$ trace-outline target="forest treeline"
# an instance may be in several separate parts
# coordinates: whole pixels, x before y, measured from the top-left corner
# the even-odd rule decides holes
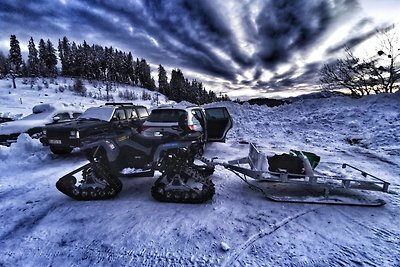
[[[28,55],[25,61],[22,56],[19,42],[15,34],[10,36],[10,47],[9,54],[6,56],[0,52],[0,78],[9,75],[16,77],[51,77],[53,78],[58,76],[101,81],[123,83],[145,88],[152,91],[158,91],[166,96],[171,100],[179,102],[184,100],[197,104],[202,104],[224,100],[230,100],[226,95],[218,97],[214,92],[205,88],[200,81],[186,79],[180,69],[172,69],[169,81],[165,68],[160,64],[158,67],[158,88],[154,79],[151,75],[151,69],[145,58],[134,58],[131,52],[127,52],[116,49],[112,47],[105,47],[96,44],[90,45],[85,41],[80,44],[70,41],[66,36],[58,40],[58,45],[57,50],[49,39],[45,41],[41,38],[37,48],[33,38],[31,37],[28,44]]]

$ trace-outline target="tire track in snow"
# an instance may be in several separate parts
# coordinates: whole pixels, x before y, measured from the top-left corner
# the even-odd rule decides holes
[[[331,250],[334,256],[329,258],[328,260],[323,259],[318,262],[317,266],[351,266],[355,264],[363,267],[366,263],[369,266],[377,267],[378,265],[374,263],[374,260],[364,256],[361,260],[360,257],[360,251],[353,248],[342,245],[332,241],[332,238],[329,238],[325,235],[319,232],[316,232],[314,228],[311,228],[306,225],[298,224],[303,228],[319,236],[323,241],[328,242],[331,246],[339,248],[337,250]],[[312,266],[316,265],[315,262],[299,262],[300,266]]]
[[[93,241],[86,244],[82,243],[66,243],[43,240],[36,240],[42,243],[29,247],[24,251],[24,255],[17,254],[13,251],[3,251],[4,257],[0,260],[0,264],[7,265],[15,260],[20,258],[24,259],[25,254],[29,256],[28,264],[37,260],[43,265],[53,265],[57,264],[56,260],[62,259],[63,265],[78,266],[218,266],[218,260],[212,255],[192,255],[191,253],[181,254],[175,251],[172,252],[167,250],[161,252],[159,248],[150,248],[146,247],[140,248],[114,247],[108,244],[104,244],[99,241]],[[23,260],[18,262],[23,266]]]
[[[21,186],[19,187],[18,187],[7,189],[1,192],[0,195],[0,200],[10,200],[12,196],[13,197],[19,197],[22,195],[26,195],[36,190],[41,190],[36,186]]]
[[[282,227],[291,222],[309,213],[314,212],[317,210],[323,208],[321,207],[316,207],[318,208],[311,209],[304,211],[298,213],[292,216],[290,216],[277,223],[271,228],[269,227],[260,231],[256,234],[252,236],[246,241],[237,249],[234,250],[223,263],[221,266],[223,267],[232,266],[233,264],[247,248],[260,239],[273,233]]]
[[[40,206],[39,210],[34,208],[27,216],[24,216],[18,220],[12,228],[4,233],[0,234],[0,240],[4,241],[8,239],[12,239],[15,238],[15,235],[20,235],[31,231],[38,226],[41,221],[53,210],[64,205],[64,203],[59,203],[61,202],[57,201],[50,204],[45,207]]]
[[[398,242],[399,239],[400,241],[400,234],[392,231],[388,229],[382,229],[377,227],[371,226],[369,226],[355,219],[342,211],[337,209],[338,212],[342,214],[342,216],[343,216],[354,224],[356,224],[370,231],[378,237],[382,239],[383,241],[387,242],[392,243],[400,248],[400,246]]]
[[[338,248],[338,251],[332,250],[335,256],[329,261],[324,260],[318,265],[327,266],[350,266],[355,265],[364,266],[364,265],[376,267],[381,266],[398,266],[398,261],[396,257],[390,258],[386,258],[386,261],[378,263],[377,258],[366,251],[364,247],[358,247],[354,248],[351,246],[347,246],[333,241],[331,237],[327,237],[326,234],[319,232],[315,232],[315,228],[311,229],[307,225],[298,224],[305,229],[312,231],[326,242],[330,243],[333,246]],[[344,212],[337,207],[333,208],[344,217],[351,226],[358,225],[365,229],[384,241],[393,244],[397,249],[399,252],[399,246],[397,240],[400,240],[400,235],[395,233],[392,231],[372,226],[369,226],[352,217],[347,213]],[[309,266],[307,262],[305,266]],[[384,257],[381,252],[382,257]]]

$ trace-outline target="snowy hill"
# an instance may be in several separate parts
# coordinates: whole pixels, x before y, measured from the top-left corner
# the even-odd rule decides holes
[[[84,156],[77,152],[67,157],[55,156],[36,140],[22,134],[17,142],[9,147],[0,146],[0,216],[2,223],[0,230],[0,265],[33,266],[240,266],[400,266],[400,230],[398,226],[400,219],[400,93],[393,95],[375,95],[359,99],[337,96],[321,99],[307,99],[272,108],[264,106],[230,103],[213,103],[208,106],[225,105],[233,117],[234,126],[228,134],[227,143],[208,143],[205,157],[216,157],[224,161],[246,156],[248,147],[243,141],[254,142],[271,153],[287,152],[291,149],[311,151],[321,156],[320,169],[329,174],[341,172],[340,163],[347,162],[390,182],[390,193],[366,192],[367,197],[384,199],[388,204],[377,208],[284,203],[267,201],[261,193],[250,188],[234,174],[218,165],[213,177],[217,192],[211,202],[199,205],[160,203],[151,198],[150,189],[156,178],[123,178],[124,188],[115,199],[107,201],[80,202],[70,199],[56,190],[55,183],[63,175],[86,163]],[[101,104],[103,100],[78,96],[67,90],[62,93],[56,91],[61,81],[39,91],[19,82],[17,90],[8,88],[10,81],[0,80],[0,113],[13,117],[30,113],[32,106],[47,99],[69,103],[85,107]],[[155,101],[133,101],[151,107]],[[85,84],[91,93],[99,90],[90,85]],[[66,87],[73,81],[66,81]]]
[[[59,78],[57,79],[35,79],[33,83],[28,79],[16,79],[17,89],[12,89],[12,79],[0,79],[0,104],[1,108],[0,113],[0,117],[10,117],[17,119],[32,113],[32,107],[38,104],[45,103],[65,103],[86,109],[92,106],[97,106],[107,102],[107,92],[105,83],[95,81],[91,83],[87,81],[83,81],[83,85],[86,90],[87,98],[73,90],[75,80],[68,78]],[[156,105],[157,97],[156,93],[143,88],[120,84],[111,84],[111,89],[109,93],[109,101],[122,102],[134,102],[138,104],[143,105],[149,108]],[[166,103],[166,98],[160,93],[158,99],[159,103]],[[146,100],[141,99],[144,93]]]

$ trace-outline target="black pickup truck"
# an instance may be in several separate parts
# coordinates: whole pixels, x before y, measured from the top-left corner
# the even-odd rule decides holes
[[[131,103],[105,103],[107,104],[97,107],[93,107],[88,109],[76,120],[69,122],[46,126],[43,130],[43,136],[41,139],[42,144],[49,146],[51,151],[55,154],[68,154],[76,147],[80,147],[83,141],[89,137],[92,139],[99,135],[99,137],[107,133],[111,133],[128,128],[139,128],[149,115],[147,108],[143,106],[134,105]]]

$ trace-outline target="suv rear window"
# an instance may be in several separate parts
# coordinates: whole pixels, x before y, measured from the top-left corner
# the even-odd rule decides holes
[[[153,110],[147,120],[147,121],[152,122],[178,122],[181,115],[187,115],[186,111],[182,110],[172,109],[155,109],[157,110]]]

